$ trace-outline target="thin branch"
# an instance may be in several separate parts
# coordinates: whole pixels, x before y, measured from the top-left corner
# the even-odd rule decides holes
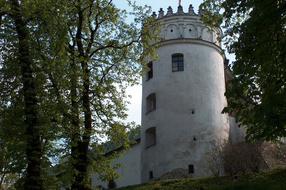
[[[101,12],[108,8],[110,5],[112,1],[113,0],[109,1],[108,5],[103,8],[102,11],[98,11],[95,17],[95,28],[93,29],[92,25],[93,25],[90,19],[90,18],[92,15],[92,4],[89,11],[88,19],[90,34],[90,38],[86,51],[86,56],[87,58],[91,50],[92,46],[94,43],[94,39],[95,35],[102,24],[103,23],[107,20],[105,19],[101,19],[103,20],[99,21],[99,17]],[[99,10],[101,9],[97,0],[96,3],[96,9]]]
[[[111,69],[117,64],[115,63],[114,63],[106,69],[106,72],[103,71],[103,75],[100,80],[99,85],[103,84],[105,78],[108,74]]]
[[[82,42],[82,35],[83,23],[84,19],[83,12],[80,7],[80,6],[79,4],[78,11],[78,21],[77,28],[76,37],[76,41],[79,53],[80,53],[80,56],[84,57],[85,53],[84,52],[84,48]]]
[[[55,92],[56,97],[58,104],[63,105],[64,103],[63,99],[62,99],[57,81],[49,70],[49,68],[48,70],[45,64],[42,68],[43,71],[48,75],[48,79],[49,79],[52,85],[51,85]],[[38,45],[36,49],[38,50],[40,57],[44,62],[49,62],[48,58],[43,54],[41,52],[39,39],[37,38],[36,40]],[[60,107],[63,117],[70,118],[71,118],[71,115],[65,110],[63,106],[60,106]],[[72,47],[72,46],[70,47],[71,49]],[[70,46],[70,44],[68,45]]]
[[[112,44],[103,45],[97,42],[97,44],[101,45],[100,46],[100,47],[94,50],[89,56],[90,58],[95,54],[100,51],[110,48],[115,49],[122,49],[131,45],[134,43],[135,43],[139,42],[140,38],[140,36],[138,39],[130,41],[129,43],[119,46],[111,43]]]
[[[88,57],[88,55],[93,44],[94,40],[95,34],[97,32],[99,25],[98,27],[98,23],[99,11],[98,12],[96,15],[95,19],[96,25],[95,29],[93,29],[92,25],[92,21],[91,21],[93,6],[93,2],[90,3],[88,18],[88,22],[90,34],[90,38],[87,46],[86,53],[86,57]],[[97,5],[97,10],[99,10],[99,9],[99,7],[98,3],[96,3]]]

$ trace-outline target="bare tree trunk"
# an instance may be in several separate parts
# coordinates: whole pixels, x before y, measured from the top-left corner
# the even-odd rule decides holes
[[[33,75],[32,66],[32,60],[30,56],[29,33],[21,11],[20,3],[16,0],[10,0],[11,4],[12,17],[15,23],[16,29],[17,34],[19,42],[19,62],[21,69],[22,80],[24,97],[24,101],[26,136],[26,151],[27,163],[26,176],[25,180],[24,189],[29,190],[39,190],[43,189],[42,185],[41,170],[42,146],[41,148],[40,130],[39,121],[38,117],[37,104],[38,103],[36,95],[35,79]]]
[[[89,184],[87,184],[88,176],[88,165],[89,167],[88,150],[91,136],[92,122],[92,115],[90,105],[90,74],[87,61],[84,58],[86,58],[82,41],[82,30],[84,18],[83,16],[83,12],[79,6],[78,15],[78,24],[76,36],[77,52],[78,50],[79,60],[84,59],[84,61],[81,61],[82,75],[83,86],[82,99],[82,103],[84,115],[84,126],[82,138],[76,143],[76,147],[74,147],[76,151],[76,159],[74,165],[76,171],[73,182],[72,186],[72,190],[90,190]]]
[[[84,112],[84,130],[81,140],[78,136],[77,132],[72,140],[73,142],[72,151],[73,163],[76,170],[72,187],[73,190],[89,190],[90,188],[88,183],[87,185],[88,169],[89,162],[88,155],[88,151],[90,140],[92,124],[89,93],[89,72],[87,67],[87,63],[82,63],[83,75],[83,84],[84,88],[83,91],[82,100]],[[78,123],[73,123],[76,124]]]
[[[74,190],[83,189],[81,185],[84,182],[80,182],[82,181],[79,177],[80,166],[79,149],[79,145],[81,144],[80,131],[79,110],[79,103],[77,100],[78,96],[77,89],[78,87],[77,82],[78,84],[77,69],[74,54],[74,46],[71,50],[71,65],[70,63],[71,71],[71,76],[70,80],[71,84],[71,107],[72,105],[71,111],[72,109],[71,118],[71,125],[72,129],[71,138],[71,152],[73,171],[72,190]]]

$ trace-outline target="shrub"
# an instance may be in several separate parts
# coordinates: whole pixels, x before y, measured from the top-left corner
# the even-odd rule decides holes
[[[225,174],[233,176],[238,174],[253,173],[259,172],[261,170],[267,168],[267,166],[262,155],[262,148],[261,143],[253,143],[239,142],[241,143],[234,144],[226,143],[224,146],[222,153],[223,162]]]

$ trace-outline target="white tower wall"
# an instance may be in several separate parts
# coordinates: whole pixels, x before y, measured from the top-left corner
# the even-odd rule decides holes
[[[162,26],[161,31],[161,38],[163,39],[158,50],[159,59],[153,62],[153,77],[148,80],[144,76],[143,81],[142,109],[141,148],[141,174],[142,182],[147,182],[151,177],[158,178],[167,173],[179,169],[184,170],[187,175],[189,165],[193,165],[194,169],[192,176],[205,176],[210,175],[206,155],[213,145],[215,141],[219,140],[228,139],[229,129],[228,116],[221,113],[226,104],[226,99],[224,95],[225,89],[224,66],[224,56],[217,38],[220,34],[220,29],[211,30],[202,24],[199,16],[191,14],[173,14],[159,19],[158,23]],[[184,54],[184,71],[176,72],[172,72],[172,54],[179,53]],[[146,130],[152,127],[156,127],[155,141],[154,145],[147,147],[146,136]],[[151,93],[155,93],[156,99],[156,109],[148,113],[146,106],[147,104],[146,99]]]

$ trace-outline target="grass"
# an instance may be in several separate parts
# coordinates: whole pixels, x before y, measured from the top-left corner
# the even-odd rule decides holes
[[[149,183],[141,185],[125,187],[126,188],[120,188],[120,190],[286,190],[286,170],[278,169],[280,170],[274,170],[269,172],[265,172],[256,174],[240,176],[236,179],[229,177],[215,177],[211,178],[191,179],[170,180],[164,181],[156,181]]]

